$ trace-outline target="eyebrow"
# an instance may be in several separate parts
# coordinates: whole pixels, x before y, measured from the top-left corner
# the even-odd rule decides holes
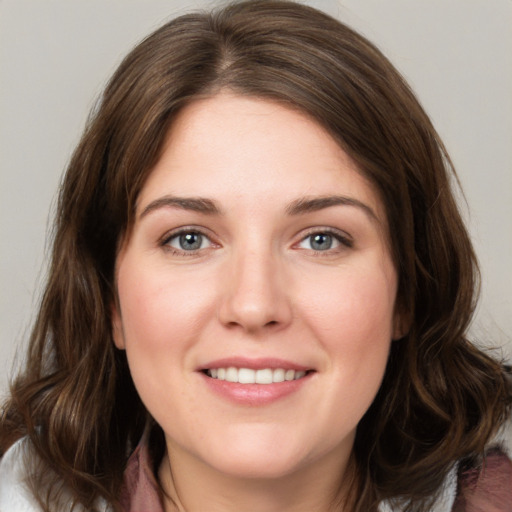
[[[139,218],[143,218],[151,212],[164,207],[170,207],[202,213],[210,215],[220,215],[221,211],[214,201],[205,198],[183,197],[179,197],[167,195],[153,201],[147,205],[141,213]]]
[[[352,206],[360,209],[373,221],[380,221],[373,209],[366,204],[354,198],[337,195],[329,195],[331,196],[313,197],[311,198],[307,197],[301,198],[294,201],[287,206],[286,211],[289,215],[299,215],[317,211],[334,206]]]
[[[335,206],[349,206],[359,208],[373,221],[379,221],[376,213],[366,204],[354,198],[337,195],[328,195],[330,196],[312,197],[305,197],[292,201],[285,209],[286,213],[291,216],[295,216],[309,213]],[[155,200],[148,204],[141,213],[139,217],[141,219],[150,213],[161,208],[168,207],[198,212],[209,215],[221,215],[222,211],[216,203],[210,199],[198,197],[179,197],[170,195],[166,195]]]

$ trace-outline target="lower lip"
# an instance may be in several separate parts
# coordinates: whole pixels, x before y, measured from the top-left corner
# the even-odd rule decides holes
[[[295,380],[269,384],[243,384],[225,381],[213,378],[201,373],[206,385],[216,394],[237,404],[253,406],[266,405],[286,397],[298,391],[310,378],[312,374],[307,374],[305,377]]]

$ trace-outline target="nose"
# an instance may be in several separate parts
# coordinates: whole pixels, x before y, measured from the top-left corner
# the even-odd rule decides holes
[[[222,278],[222,297],[219,312],[220,322],[229,328],[240,328],[247,332],[255,334],[272,330],[279,330],[287,326],[291,321],[293,315],[290,297],[290,289],[287,285],[283,264],[268,251],[242,251],[229,262],[229,269]]]

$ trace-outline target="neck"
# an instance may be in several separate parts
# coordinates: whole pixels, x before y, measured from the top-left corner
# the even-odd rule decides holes
[[[165,492],[164,503],[165,512],[238,512],[247,510],[249,505],[251,512],[340,512],[349,512],[344,503],[355,475],[354,466],[351,462],[351,457],[347,457],[340,463],[339,458],[327,456],[327,460],[318,461],[287,475],[276,478],[242,478],[222,473],[196,459],[188,453],[174,448],[169,456],[167,452],[160,466],[159,479]]]

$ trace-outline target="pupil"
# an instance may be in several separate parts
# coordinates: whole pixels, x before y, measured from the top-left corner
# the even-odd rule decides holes
[[[198,233],[186,233],[188,234],[181,235],[179,239],[182,249],[187,250],[195,250],[200,248],[202,243],[202,236]]]
[[[311,245],[314,250],[327,250],[331,248],[332,244],[332,236],[327,234],[317,234],[312,237],[312,240]]]

